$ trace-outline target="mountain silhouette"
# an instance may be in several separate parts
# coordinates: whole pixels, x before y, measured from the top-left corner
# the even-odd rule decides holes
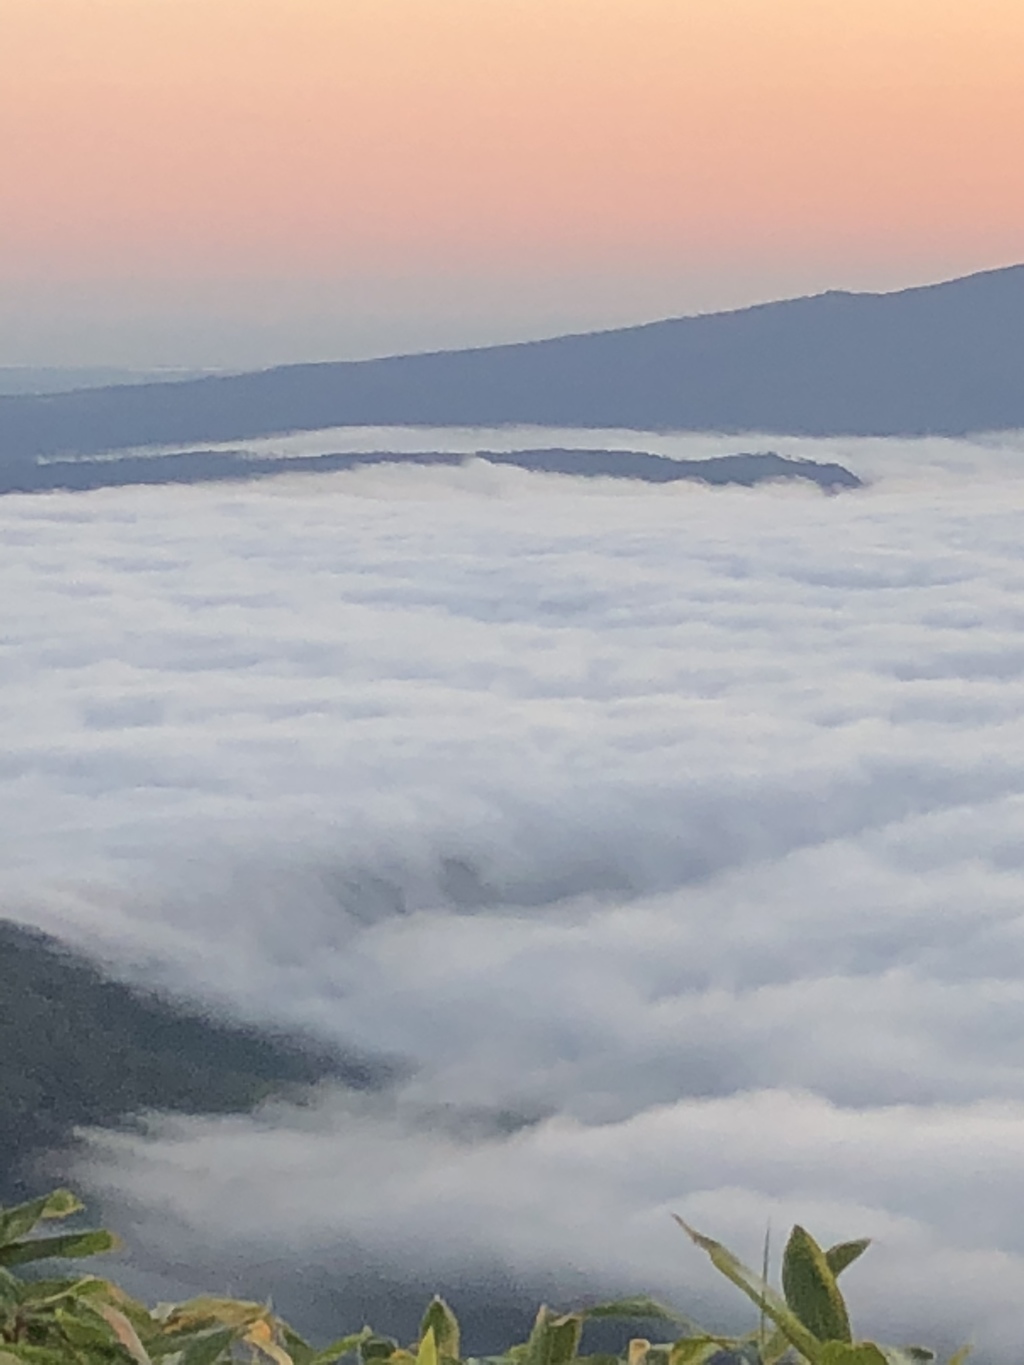
[[[14,460],[149,445],[235,441],[267,434],[342,425],[491,426],[505,424],[831,435],[962,435],[975,431],[1024,427],[1024,264],[888,294],[835,292],[725,312],[533,342],[358,361],[292,365],[246,374],[0,399],[0,458]]]
[[[192,450],[159,455],[126,454],[112,457],[55,459],[39,463],[18,460],[0,466],[0,494],[55,491],[87,491],[106,487],[256,480],[277,475],[345,471],[380,464],[426,467],[463,465],[470,457],[449,452],[392,453],[386,452],[346,452],[307,456],[253,457],[243,450]],[[815,483],[827,494],[862,487],[862,480],[838,463],[784,458],[773,452],[745,452],[699,460],[677,460],[639,451],[560,449],[535,449],[510,452],[477,451],[477,457],[493,464],[578,477],[606,477],[660,484],[688,480],[714,485],[737,484],[750,487],[767,482],[797,479]]]

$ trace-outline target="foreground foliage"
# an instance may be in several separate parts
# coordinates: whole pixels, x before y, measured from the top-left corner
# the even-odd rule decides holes
[[[59,1189],[44,1197],[0,1211],[0,1365],[229,1365],[333,1365],[347,1358],[351,1365],[463,1365],[458,1319],[439,1297],[428,1306],[416,1341],[407,1347],[366,1327],[321,1349],[314,1348],[265,1304],[212,1297],[149,1309],[110,1281],[90,1274],[55,1279],[19,1275],[19,1267],[92,1256],[115,1248],[118,1240],[104,1229],[47,1234],[42,1224],[68,1218],[84,1207],[70,1191]],[[676,1220],[716,1267],[753,1302],[760,1314],[758,1330],[740,1338],[705,1333],[684,1316],[647,1298],[634,1298],[562,1314],[541,1306],[529,1338],[500,1355],[464,1365],[727,1365],[778,1365],[785,1360],[815,1365],[926,1365],[935,1355],[924,1347],[893,1348],[855,1339],[837,1277],[869,1246],[866,1240],[844,1242],[824,1251],[804,1229],[795,1226],[784,1251],[781,1294],[721,1245]],[[579,1354],[585,1322],[602,1319],[660,1321],[674,1338],[661,1344],[634,1337],[623,1356]],[[948,1365],[960,1365],[967,1351],[960,1351]]]

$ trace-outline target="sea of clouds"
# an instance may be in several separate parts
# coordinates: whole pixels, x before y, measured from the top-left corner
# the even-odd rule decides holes
[[[326,1089],[305,1105],[272,1104],[254,1117],[154,1119],[146,1133],[95,1135],[77,1176],[127,1227],[136,1267],[209,1287],[264,1294],[307,1313],[330,1297],[337,1329],[407,1316],[413,1298],[439,1287],[464,1306],[647,1289],[723,1327],[749,1323],[668,1215],[675,1211],[756,1262],[767,1222],[778,1238],[798,1219],[824,1240],[870,1234],[878,1244],[847,1276],[857,1324],[888,1338],[975,1342],[995,1359],[1018,1354],[1024,1323],[1024,440],[769,442],[544,431],[512,444],[644,447],[690,458],[761,447],[841,462],[873,483],[834,499],[795,485],[751,490],[573,480],[473,462],[459,469],[381,467],[239,485],[115,489],[0,498],[0,561],[5,588],[0,768],[4,912],[87,948],[129,979],[159,984],[250,1021],[299,1027],[398,1061],[401,1079],[376,1095]],[[463,433],[389,436],[395,448],[462,449]],[[496,433],[473,433],[468,449],[498,449]]]

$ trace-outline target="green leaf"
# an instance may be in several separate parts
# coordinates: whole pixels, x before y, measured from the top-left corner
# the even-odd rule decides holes
[[[541,1305],[537,1313],[535,1321],[522,1356],[524,1365],[548,1365],[548,1340],[550,1332],[550,1322],[553,1315],[545,1305]]]
[[[5,1269],[0,1268],[0,1304],[14,1305],[22,1301],[24,1291],[24,1287],[21,1281]]]
[[[697,1327],[688,1316],[647,1296],[637,1296],[603,1303],[581,1310],[582,1319],[657,1320],[692,1328]]]
[[[88,1309],[83,1312],[65,1308],[57,1308],[54,1315],[62,1334],[72,1346],[87,1350],[95,1348],[108,1348],[113,1345],[116,1339],[111,1328]]]
[[[837,1276],[864,1253],[870,1245],[871,1239],[865,1238],[836,1244],[824,1252],[825,1257],[833,1276]]]
[[[59,1348],[39,1346],[20,1343],[6,1343],[3,1349],[17,1357],[23,1365],[59,1365],[69,1365],[69,1355],[66,1343]]]
[[[201,1331],[218,1326],[243,1327],[253,1320],[261,1310],[259,1305],[207,1296],[201,1296],[176,1304],[159,1304],[152,1315],[162,1324],[165,1333],[176,1334]]]
[[[791,1350],[791,1344],[783,1331],[777,1328],[765,1339],[763,1332],[759,1329],[757,1336],[757,1356],[759,1365],[775,1365]]]
[[[369,1328],[363,1328],[360,1332],[343,1337],[317,1352],[306,1365],[329,1365],[345,1356],[358,1351],[364,1342],[372,1336]]]
[[[122,1348],[140,1365],[152,1365],[150,1358],[136,1330],[135,1326],[123,1311],[109,1303],[97,1302],[89,1304],[91,1311],[99,1315],[112,1331]]]
[[[0,1209],[0,1246],[23,1237],[28,1233],[42,1220],[64,1218],[82,1210],[85,1206],[68,1190],[60,1188],[47,1195],[7,1209]]]
[[[459,1360],[461,1352],[460,1331],[458,1320],[449,1305],[440,1296],[435,1296],[425,1312],[420,1327],[420,1341],[424,1339],[428,1331],[432,1331],[439,1356]]]
[[[965,1345],[957,1350],[949,1360],[948,1365],[964,1365],[973,1348],[969,1345]]]
[[[28,1282],[20,1281],[13,1276],[8,1276],[12,1281],[20,1286],[20,1301],[38,1308],[56,1303],[68,1296],[88,1296],[92,1291],[93,1277],[46,1279],[33,1280]],[[9,1273],[0,1268],[0,1280]],[[102,1285],[103,1281],[94,1281]]]
[[[419,1343],[416,1359],[416,1365],[439,1365],[437,1345],[434,1332],[432,1327],[428,1327]]]
[[[543,1304],[539,1310],[522,1358],[525,1365],[566,1365],[576,1357],[582,1331],[582,1317],[578,1314],[556,1316]]]
[[[649,1344],[647,1349],[643,1356],[643,1365],[669,1365],[669,1350],[668,1346]]]
[[[371,1333],[363,1341],[360,1347],[360,1356],[364,1362],[389,1359],[398,1349],[398,1344],[396,1340]]]
[[[852,1342],[852,1335],[846,1305],[822,1249],[806,1230],[798,1225],[793,1228],[784,1253],[782,1272],[782,1283],[787,1304],[809,1331],[820,1341]]]
[[[229,1351],[236,1336],[236,1327],[221,1327],[195,1336],[183,1349],[180,1365],[212,1365],[223,1355]]]
[[[751,1271],[721,1244],[697,1232],[676,1215],[672,1215],[695,1244],[706,1252],[715,1267],[733,1283],[782,1330],[793,1347],[813,1365],[820,1365],[822,1345],[781,1298],[758,1276]]]
[[[886,1358],[881,1349],[873,1343],[865,1342],[855,1344],[833,1340],[824,1343],[822,1350],[821,1365],[885,1365]]]
[[[5,1343],[0,1350],[0,1365],[26,1365],[26,1361],[33,1365],[68,1365],[68,1355],[67,1348],[60,1350],[23,1344]]]
[[[578,1314],[569,1314],[552,1322],[550,1328],[548,1356],[548,1365],[567,1365],[576,1358],[582,1331],[582,1320]]]
[[[721,1341],[708,1337],[691,1337],[682,1339],[671,1346],[669,1353],[669,1365],[698,1365],[723,1348]]]
[[[103,1229],[14,1242],[0,1246],[0,1266],[19,1265],[57,1257],[64,1258],[86,1257],[116,1249],[120,1243],[115,1236]]]
[[[295,1365],[311,1365],[317,1354],[313,1347],[292,1328],[286,1323],[281,1322],[279,1326],[284,1344]]]

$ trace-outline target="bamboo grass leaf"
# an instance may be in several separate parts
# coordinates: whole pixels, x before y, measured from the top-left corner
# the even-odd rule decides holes
[[[784,1332],[791,1344],[813,1365],[820,1365],[822,1344],[806,1327],[781,1297],[757,1275],[751,1271],[721,1244],[697,1232],[676,1215],[672,1215],[695,1244],[707,1254],[715,1267],[733,1283]]]
[[[550,1329],[551,1312],[545,1305],[541,1305],[537,1313],[534,1324],[524,1350],[522,1358],[524,1365],[548,1365],[548,1358],[547,1354]]]
[[[164,1309],[158,1309],[156,1316],[162,1318],[165,1332],[170,1333],[209,1328],[217,1325],[239,1329],[246,1328],[267,1314],[265,1305],[251,1301],[235,1300],[212,1296],[201,1296]]]
[[[343,1337],[317,1352],[308,1363],[308,1365],[332,1365],[345,1356],[358,1352],[362,1344],[372,1335],[369,1328],[364,1327],[360,1332]]]
[[[398,1343],[394,1339],[370,1333],[365,1338],[360,1348],[360,1354],[362,1361],[367,1362],[373,1360],[388,1360],[398,1351]]]
[[[582,1331],[582,1318],[577,1314],[569,1314],[555,1320],[551,1324],[548,1352],[548,1365],[567,1365],[576,1358]]]
[[[873,1343],[868,1342],[854,1343],[833,1341],[823,1343],[821,1361],[823,1365],[886,1365],[886,1357],[882,1349]]]
[[[286,1323],[282,1322],[278,1324],[283,1343],[295,1365],[310,1365],[317,1353],[311,1345]]]
[[[266,1315],[253,1322],[241,1339],[253,1347],[261,1355],[273,1361],[275,1365],[294,1365],[291,1356],[276,1340],[271,1323]]]
[[[433,1327],[428,1326],[420,1342],[415,1359],[417,1365],[439,1365],[437,1344]]]
[[[810,1332],[820,1341],[852,1342],[852,1334],[846,1305],[823,1250],[805,1229],[798,1225],[793,1228],[783,1256],[782,1279],[786,1303]]]
[[[222,1357],[227,1355],[236,1337],[236,1330],[231,1327],[220,1327],[195,1336],[185,1347],[181,1355],[180,1365],[212,1365]]]
[[[152,1365],[150,1358],[134,1326],[125,1314],[110,1304],[98,1303],[93,1306],[93,1311],[100,1315],[108,1324],[121,1344],[139,1365]]]
[[[21,1365],[69,1365],[69,1359],[79,1359],[70,1355],[66,1343],[60,1349],[31,1345],[7,1343],[2,1348],[4,1354],[11,1356]]]
[[[10,1280],[20,1286],[19,1298],[21,1302],[39,1308],[52,1305],[67,1297],[89,1297],[108,1287],[105,1282],[95,1277],[87,1276],[76,1279],[68,1278],[49,1280],[37,1280],[26,1283],[9,1276]],[[0,1284],[9,1273],[0,1269]]]
[[[669,1352],[669,1365],[700,1365],[723,1348],[722,1341],[711,1337],[688,1337],[674,1343]]]
[[[428,1331],[432,1331],[438,1356],[458,1360],[461,1353],[460,1327],[456,1316],[448,1304],[436,1295],[427,1308],[420,1325],[420,1341],[424,1339]]]
[[[34,1229],[40,1221],[64,1218],[82,1210],[84,1206],[80,1200],[68,1190],[60,1188],[40,1198],[5,1209],[0,1209],[0,1246],[21,1239]]]
[[[777,1328],[764,1340],[758,1339],[758,1353],[760,1365],[776,1365],[791,1348],[791,1344],[782,1329]]]
[[[690,1317],[648,1296],[637,1296],[603,1303],[580,1310],[580,1315],[584,1320],[605,1319],[634,1320],[638,1319],[662,1321],[688,1328],[696,1335],[703,1335],[702,1330]]]
[[[11,1267],[53,1258],[75,1258],[86,1257],[114,1250],[119,1246],[119,1241],[113,1234],[103,1230],[93,1230],[86,1232],[65,1234],[52,1237],[34,1238],[0,1245],[0,1266]]]
[[[539,1310],[522,1358],[524,1365],[566,1365],[576,1357],[583,1325],[582,1314],[570,1314],[557,1317],[543,1304]]]
[[[871,1239],[865,1238],[836,1244],[825,1251],[825,1257],[833,1276],[837,1276],[864,1253],[870,1245]]]
[[[89,1309],[75,1311],[75,1305],[68,1308],[56,1308],[53,1318],[59,1326],[61,1334],[71,1346],[88,1351],[99,1348],[102,1353],[112,1345],[115,1337],[109,1325]]]

